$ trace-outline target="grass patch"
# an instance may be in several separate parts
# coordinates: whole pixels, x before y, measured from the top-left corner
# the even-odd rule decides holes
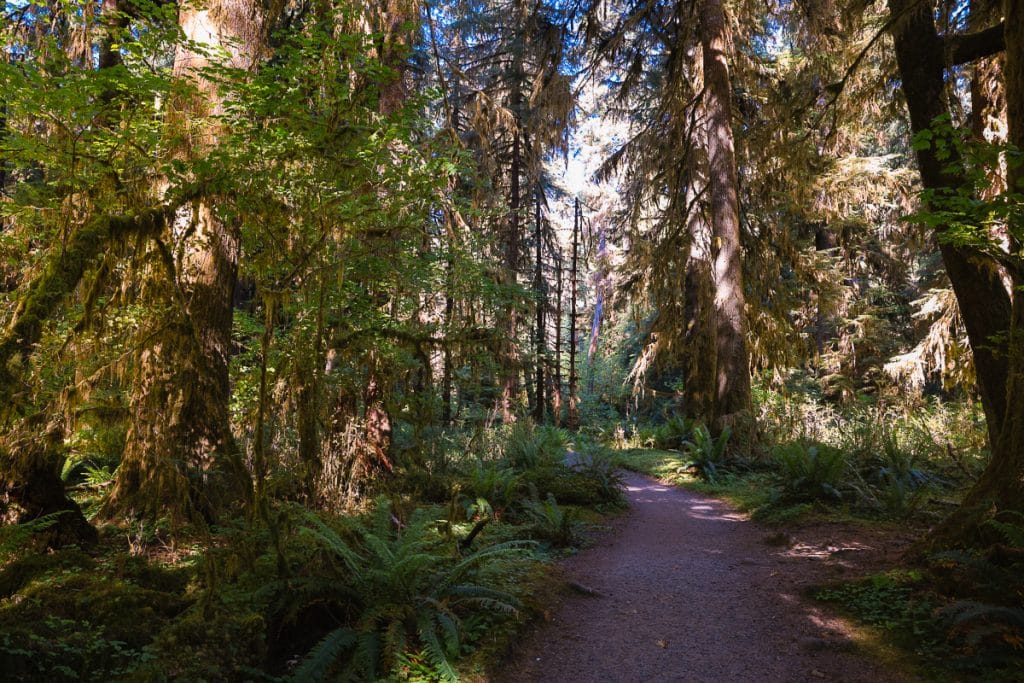
[[[655,478],[664,483],[684,487],[697,492],[725,500],[738,510],[751,515],[752,519],[768,524],[819,521],[886,525],[897,519],[903,525],[913,517],[932,520],[939,518],[945,509],[929,509],[927,505],[920,505],[910,514],[893,514],[882,507],[857,505],[858,498],[850,491],[839,500],[834,496],[793,495],[794,478],[778,465],[777,460],[753,461],[731,461],[718,468],[713,480],[704,479],[693,465],[690,455],[681,451],[639,448],[608,450],[608,457],[615,466]],[[815,482],[812,487],[815,492],[822,487]],[[916,494],[929,492],[923,489]]]
[[[635,449],[611,450],[609,454],[610,459],[613,464],[624,469],[654,477],[664,482],[676,485],[690,485],[697,479],[687,471],[688,460],[684,455],[676,451],[637,448]]]
[[[768,523],[781,523],[803,518],[818,511],[815,506],[807,504],[791,504],[780,501],[780,489],[773,474],[767,471],[752,470],[720,472],[713,482],[700,479],[689,466],[690,460],[687,455],[676,451],[649,449],[627,449],[611,452],[610,459],[619,467],[655,478],[667,484],[682,486],[699,493],[723,499],[741,512],[749,514],[756,520]]]

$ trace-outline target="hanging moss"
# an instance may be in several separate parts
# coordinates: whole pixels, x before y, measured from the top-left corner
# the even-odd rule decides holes
[[[165,226],[173,211],[170,207],[160,207],[141,212],[134,216],[101,216],[91,221],[74,232],[65,247],[53,253],[42,273],[31,284],[26,295],[17,308],[12,322],[0,339],[0,403],[9,403],[15,392],[16,374],[9,365],[17,354],[26,354],[40,339],[44,322],[54,313],[58,306],[78,285],[86,271],[109,242],[123,240],[133,235],[156,236]]]

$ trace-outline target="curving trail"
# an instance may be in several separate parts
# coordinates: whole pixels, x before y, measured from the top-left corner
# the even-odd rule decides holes
[[[565,562],[566,579],[596,594],[574,591],[552,610],[549,620],[528,636],[492,680],[510,683],[541,681],[556,683],[592,682],[773,681],[859,681],[875,683],[908,679],[857,651],[845,624],[801,600],[800,591],[807,585],[824,580],[828,564],[819,557],[767,545],[765,531],[723,502],[629,473],[625,478],[631,509],[599,543]]]

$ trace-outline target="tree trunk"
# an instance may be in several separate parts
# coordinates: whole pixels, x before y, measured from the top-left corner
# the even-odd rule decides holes
[[[241,477],[238,455],[230,432],[228,365],[231,342],[233,303],[240,252],[239,227],[222,222],[209,201],[196,201],[179,214],[168,238],[177,241],[174,252],[182,255],[176,262],[169,249],[161,248],[165,298],[174,301],[172,318],[154,338],[154,342],[140,353],[132,392],[131,421],[123,459],[105,513],[156,517],[166,514],[176,522],[213,518],[215,510],[233,497],[228,475],[231,468]],[[259,61],[273,11],[265,11],[250,0],[215,0],[205,7],[183,6],[179,11],[179,24],[187,40],[214,50],[225,50],[229,66],[251,70]],[[210,58],[183,44],[176,50],[174,76],[195,82],[199,95],[186,101],[170,102],[170,123],[185,127],[190,137],[184,156],[200,155],[212,148],[224,133],[214,117],[224,112],[223,95],[200,71],[211,65]]]
[[[979,59],[971,65],[971,82],[970,86],[971,106],[971,126],[972,136],[976,142],[994,141],[995,135],[991,123],[1005,121],[1005,91],[1003,87],[1003,60],[1000,55]],[[970,12],[968,16],[968,29],[973,32],[981,30],[999,16],[999,9],[993,0],[969,0]],[[987,189],[993,196],[1004,188],[1005,179],[993,177],[991,187]]]
[[[1010,300],[996,263],[977,251],[943,242],[939,228],[940,251],[957,299],[974,356],[978,388],[986,418],[990,444],[997,444],[1006,410],[1006,380],[1009,370],[1004,341],[1010,322]],[[890,10],[894,17],[903,17],[894,24],[893,37],[902,86],[911,120],[911,131],[915,135],[928,129],[937,117],[949,114],[944,77],[943,45],[936,31],[930,3],[918,3],[914,0],[890,0]],[[963,181],[962,174],[950,171],[959,163],[955,150],[945,148],[953,156],[940,160],[934,146],[918,147],[917,156],[923,188],[933,190],[959,187]]]
[[[606,265],[606,238],[603,220],[599,226],[598,250],[596,255],[597,269],[594,280],[595,298],[595,305],[592,319],[587,358],[588,362],[588,392],[594,392],[594,358],[598,349],[600,331],[603,318],[603,308],[607,274]]]
[[[534,233],[535,247],[534,287],[536,299],[536,381],[534,418],[538,425],[544,422],[546,404],[544,362],[545,364],[545,321],[544,310],[546,306],[543,284],[541,218],[540,193],[538,189],[535,199],[535,229]]]
[[[707,119],[709,182],[713,246],[716,250],[713,267],[715,288],[716,340],[716,385],[713,418],[715,427],[722,427],[736,415],[751,410],[751,389],[746,338],[745,301],[741,261],[738,186],[732,126],[731,84],[727,55],[732,47],[722,0],[704,0],[700,24],[705,88],[705,108]]]
[[[568,428],[574,430],[579,427],[579,404],[577,392],[577,385],[578,381],[576,364],[577,342],[577,311],[578,251],[582,217],[580,202],[577,197],[574,206],[574,215],[570,277],[569,351],[569,385]]]
[[[84,517],[77,503],[68,496],[60,476],[63,458],[59,452],[63,441],[63,430],[59,425],[23,424],[5,435],[4,442],[0,447],[0,523],[26,523],[56,513],[54,523],[42,531],[41,536],[50,547],[74,544],[91,545],[97,541],[97,532]],[[40,438],[41,431],[46,433]]]
[[[180,265],[166,265],[180,273],[177,279],[176,309],[150,346],[139,354],[131,395],[130,422],[124,453],[112,494],[104,513],[156,518],[167,514],[175,523],[211,519],[228,491],[225,478],[229,458],[236,455],[229,425],[228,409],[230,394],[228,372],[233,308],[232,299],[237,274],[239,243],[237,232],[221,224],[208,204],[196,202],[190,213],[195,230]]]
[[[998,441],[994,444],[992,456],[984,473],[965,498],[964,507],[994,508],[995,513],[1005,510],[1024,511],[1024,260],[1019,256],[1024,236],[1024,219],[1018,211],[1011,214],[1009,227],[1011,262],[1010,272],[1013,286],[1012,309],[1007,351],[1008,361],[1006,411]],[[1024,149],[1024,5],[1017,0],[1004,0],[1005,41],[1006,45],[1005,72],[1005,87],[1007,103],[1008,142],[1018,150]],[[1024,193],[1024,167],[1017,161],[1008,165],[1007,184],[1009,192]]]
[[[92,545],[97,539],[97,533],[85,518],[78,504],[67,495],[60,473],[64,457],[61,451],[64,436],[63,425],[56,420],[44,425],[41,414],[23,420],[17,417],[24,407],[20,371],[11,372],[7,361],[18,355],[30,355],[42,335],[44,322],[78,286],[85,273],[113,242],[132,236],[147,239],[162,232],[173,210],[160,207],[143,211],[134,217],[98,216],[76,230],[62,247],[51,255],[41,275],[31,281],[0,342],[0,418],[7,427],[0,445],[0,521],[27,522],[56,513],[55,520],[42,534],[50,546],[71,544]],[[117,15],[118,0],[103,0],[100,19],[103,29],[97,45],[99,70],[108,68],[120,63],[119,53],[112,49],[116,31],[124,26],[124,19]],[[0,143],[7,132],[6,105],[0,98]],[[7,182],[6,161],[0,157],[0,197],[5,194]]]
[[[821,307],[821,300],[819,291],[815,322],[815,345],[819,361],[824,352],[826,339],[829,337],[832,326]],[[836,248],[837,242],[834,232],[824,223],[815,228],[815,249],[819,252],[827,252]]]
[[[385,394],[381,379],[375,352],[371,352],[369,362],[369,373],[364,395],[366,430],[366,443],[375,471],[391,470],[392,421],[385,402]]]
[[[514,135],[510,176],[509,225],[506,237],[505,265],[509,284],[513,286],[516,284],[519,259],[519,242],[520,234],[519,215],[521,202],[520,189],[521,159],[520,136],[517,130]],[[519,392],[518,383],[519,361],[516,351],[516,342],[518,323],[518,317],[515,304],[511,302],[506,310],[506,322],[507,338],[504,342],[504,357],[501,361],[505,364],[500,405],[503,422],[509,423],[515,420],[514,403]]]
[[[960,508],[942,523],[916,548],[918,552],[956,545],[973,545],[986,542],[984,520],[1003,510],[1024,510],[1024,299],[1019,289],[1024,283],[1024,263],[1018,255],[1022,228],[1019,215],[1010,218],[1010,255],[1006,261],[1015,293],[1012,297],[1005,289],[996,262],[966,248],[942,244],[941,249],[974,353],[978,387],[987,420],[992,456],[981,477],[967,494]],[[893,34],[913,132],[925,131],[935,117],[949,112],[944,90],[940,40],[936,33],[929,5],[912,8],[908,17]],[[1024,148],[1024,6],[1016,0],[1006,0],[1004,7],[1006,55],[1005,74],[1009,143]],[[957,188],[963,181],[961,174],[950,170],[961,163],[957,157],[939,159],[933,146],[917,150],[924,188]],[[1023,169],[1011,164],[1008,170],[1008,188],[1019,192]],[[911,0],[890,0],[893,15],[912,7]]]
[[[295,390],[296,416],[298,435],[298,455],[303,468],[301,475],[305,495],[311,501],[315,495],[316,484],[321,468],[321,454],[322,436],[320,426],[320,417],[322,408],[323,378],[323,369],[325,364],[324,349],[326,286],[322,273],[319,282],[315,335],[311,345],[313,350],[312,354],[299,354],[295,366]]]
[[[451,408],[453,391],[452,375],[453,371],[453,361],[450,341],[446,339],[442,349],[443,357],[442,392],[442,422],[444,426],[450,426],[452,422],[452,412]],[[445,297],[444,328],[446,336],[450,334],[454,310],[454,300],[449,290]],[[452,265],[450,258],[448,264],[449,278],[449,288]]]
[[[112,67],[121,63],[120,53],[116,46],[119,34],[127,25],[127,17],[120,14],[120,0],[101,0],[101,22],[104,34],[98,44],[97,56],[98,66],[101,69]]]
[[[562,398],[561,350],[562,342],[562,309],[563,277],[562,254],[559,247],[556,260],[556,291],[554,339],[554,358],[552,396],[552,413],[555,427],[561,427]]]
[[[700,207],[695,207],[687,222],[690,251],[687,261],[685,281],[684,320],[685,329],[684,340],[685,373],[683,395],[683,411],[686,416],[702,420],[709,420],[713,413],[716,381],[715,374],[715,356],[716,352],[709,226]],[[689,205],[695,195],[692,180],[687,199]]]

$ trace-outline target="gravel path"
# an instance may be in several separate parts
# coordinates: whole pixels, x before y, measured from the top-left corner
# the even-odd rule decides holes
[[[565,562],[566,579],[576,587],[523,642],[493,680],[508,683],[547,681],[558,683],[605,681],[617,683],[667,681],[851,681],[876,682],[906,680],[856,651],[844,622],[826,615],[799,597],[803,587],[826,578],[826,561],[765,543],[769,532],[734,511],[723,502],[628,473],[625,478],[631,508],[597,544]]]

